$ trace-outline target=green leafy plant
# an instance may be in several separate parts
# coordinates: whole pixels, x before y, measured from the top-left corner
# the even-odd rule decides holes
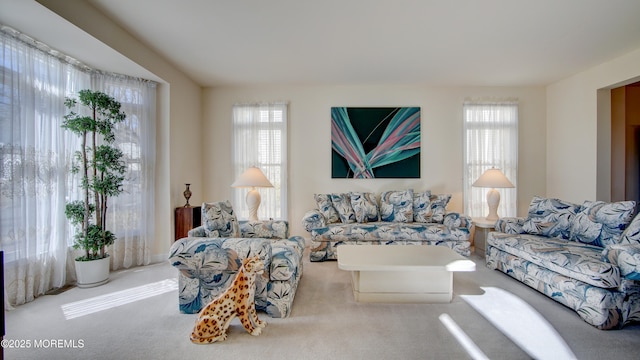
[[[121,193],[126,169],[121,150],[111,144],[115,141],[114,129],[116,124],[123,121],[126,117],[125,113],[121,111],[121,104],[107,94],[98,91],[80,90],[77,98],[66,98],[64,103],[69,112],[64,116],[62,127],[81,137],[81,148],[75,153],[72,173],[81,176],[80,185],[83,191],[83,199],[71,202],[66,205],[65,214],[71,224],[77,227],[78,231],[74,240],[74,248],[84,250],[85,254],[75,260],[84,261],[101,259],[107,257],[106,248],[116,240],[116,236],[106,229],[107,219],[108,199]],[[88,115],[83,115],[76,112],[78,104],[88,109]]]

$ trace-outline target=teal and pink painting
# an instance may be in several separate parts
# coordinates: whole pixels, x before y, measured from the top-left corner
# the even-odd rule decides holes
[[[421,122],[420,107],[331,107],[332,170],[332,178],[420,178]]]

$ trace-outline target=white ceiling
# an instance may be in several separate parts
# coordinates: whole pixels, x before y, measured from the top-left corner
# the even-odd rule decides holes
[[[189,0],[87,0],[125,29],[164,56],[204,86],[265,83],[309,84],[362,83],[424,83],[442,85],[545,85],[619,56],[640,47],[640,0],[356,0],[246,0],[224,1]]]
[[[160,54],[202,86],[265,84],[424,84],[446,86],[519,86],[546,85],[640,48],[640,0],[320,0],[316,1],[284,0],[86,0],[134,36]]]

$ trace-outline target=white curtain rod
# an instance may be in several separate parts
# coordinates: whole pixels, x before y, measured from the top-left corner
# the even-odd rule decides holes
[[[507,104],[518,104],[519,98],[509,97],[502,98],[496,97],[480,97],[478,98],[465,98],[462,104],[477,104],[481,105],[502,104],[500,105]]]
[[[95,69],[72,57],[52,48],[48,45],[29,36],[15,29],[0,23],[0,31],[8,36],[10,36],[26,45],[60,60],[71,65],[84,72],[92,74],[104,75],[119,78],[123,78],[146,82],[153,87],[157,86],[157,82],[150,80],[117,73],[110,72],[102,70]]]

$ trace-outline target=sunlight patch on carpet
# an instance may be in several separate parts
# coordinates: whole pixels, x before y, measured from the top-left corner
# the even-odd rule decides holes
[[[439,316],[440,320],[443,324],[450,332],[459,343],[465,349],[472,359],[477,360],[488,360],[489,358],[482,351],[461,328],[455,322],[448,314],[444,313]]]
[[[87,315],[101,311],[130,303],[173,291],[178,289],[178,284],[176,279],[166,279],[161,281],[107,294],[75,302],[62,305],[61,307],[65,317],[68,320]]]
[[[554,327],[539,313],[530,305],[520,298],[500,288],[488,287],[480,287],[484,291],[484,295],[460,295],[465,301],[506,336],[533,358],[541,360],[572,359],[577,358],[570,348]]]

